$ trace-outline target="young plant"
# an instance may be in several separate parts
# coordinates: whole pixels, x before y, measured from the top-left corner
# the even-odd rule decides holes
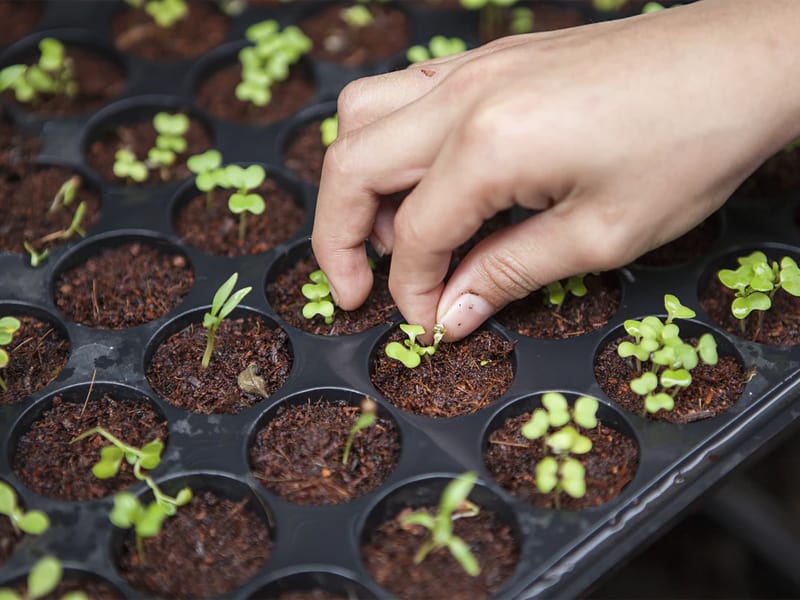
[[[800,270],[795,260],[787,256],[783,257],[780,262],[768,260],[762,251],[754,251],[750,255],[737,258],[739,266],[736,270],[722,269],[718,272],[719,281],[728,288],[735,291],[735,297],[731,306],[731,311],[734,317],[739,320],[742,333],[746,331],[746,318],[754,311],[758,311],[757,332],[761,328],[764,312],[771,308],[774,296],[780,289],[795,297],[800,296]]]
[[[247,294],[252,290],[251,286],[232,292],[238,279],[238,273],[233,273],[218,289],[213,297],[210,311],[204,314],[203,327],[207,329],[207,339],[206,348],[201,363],[203,369],[208,368],[213,351],[217,331],[222,322],[236,307]]]
[[[37,600],[50,594],[57,588],[62,578],[63,570],[60,560],[50,556],[45,556],[37,561],[30,570],[26,583],[26,591],[21,595],[11,588],[0,588],[0,600]],[[60,597],[60,600],[89,600],[88,596],[82,591],[72,591]]]
[[[309,300],[303,307],[302,312],[304,318],[309,320],[318,315],[323,317],[326,324],[333,324],[335,308],[331,294],[328,280],[323,271],[318,269],[309,274],[309,278],[312,283],[304,284],[301,289],[302,295]]]
[[[21,324],[19,320],[10,316],[0,318],[0,346],[5,346],[11,343],[14,333],[20,328]],[[7,351],[0,347],[0,369],[5,368],[9,362],[9,356]],[[0,376],[0,388],[3,392],[7,391],[7,385],[3,378]]]
[[[673,410],[676,396],[692,383],[691,371],[701,362],[710,365],[717,364],[718,358],[716,342],[710,333],[703,334],[695,347],[681,340],[679,327],[673,321],[677,318],[693,318],[696,312],[682,305],[675,295],[665,294],[664,301],[668,318],[663,322],[655,316],[645,317],[642,321],[626,320],[624,326],[627,333],[633,337],[633,341],[626,340],[620,343],[617,349],[618,355],[623,358],[631,358],[636,362],[637,370],[641,374],[644,363],[649,363],[650,369],[629,382],[631,390],[644,398],[644,412],[655,413],[661,410]]]
[[[185,0],[126,0],[128,4],[136,8],[144,10],[155,22],[160,27],[169,29],[176,23],[188,15],[188,6]]]
[[[424,510],[413,512],[404,517],[401,523],[403,527],[416,525],[424,527],[431,532],[430,538],[419,548],[414,557],[414,564],[420,564],[432,550],[446,547],[468,575],[473,576],[480,574],[480,566],[464,540],[453,534],[453,522],[456,518],[477,516],[479,508],[467,499],[477,480],[477,474],[469,471],[459,476],[448,484],[443,492],[435,516]]]
[[[263,182],[266,176],[264,169],[258,165],[251,165],[246,168],[235,165],[230,165],[224,169],[224,176],[226,185],[237,190],[228,200],[228,208],[235,214],[239,214],[238,240],[244,242],[246,235],[246,216],[248,212],[257,215],[263,214],[265,207],[265,202],[261,195],[252,191],[258,188]]]
[[[132,182],[140,183],[146,181],[149,176],[149,171],[148,167],[143,161],[139,161],[133,151],[127,148],[123,148],[116,151],[115,156],[115,161],[113,165],[113,172],[116,177]]]
[[[62,184],[54,197],[48,212],[52,213],[62,206],[69,206],[73,201],[82,183],[81,177],[77,175],[73,175]]]
[[[621,10],[627,2],[627,0],[593,0],[592,2],[594,9],[600,12],[615,12]]]
[[[408,49],[406,56],[410,63],[424,62],[433,58],[441,58],[463,52],[467,49],[466,42],[460,38],[456,37],[448,38],[442,35],[438,35],[431,38],[427,47],[420,45],[414,45]]]
[[[584,297],[588,292],[584,282],[585,275],[576,275],[563,280],[554,282],[547,285],[544,289],[544,293],[548,304],[555,307],[556,313],[560,311],[568,295],[571,294],[576,297]]]
[[[324,146],[328,147],[335,141],[338,136],[338,114],[334,114],[334,115],[323,120],[320,125],[321,141]]]
[[[48,37],[42,39],[39,43],[40,57],[38,63],[31,65],[12,65],[0,70],[0,92],[10,89],[14,91],[17,102],[36,105],[42,95],[49,96],[62,96],[73,97],[78,91],[77,83],[74,78],[71,60],[66,56],[63,44],[55,38]]]
[[[86,233],[81,224],[85,215],[87,206],[85,201],[81,201],[76,209],[70,224],[67,229],[54,232],[44,236],[38,241],[45,243],[57,240],[69,240],[72,236],[85,237]]]
[[[18,499],[16,494],[12,487],[4,482],[0,481],[0,515],[6,515],[10,520],[13,528],[17,533],[21,532],[33,535],[40,535],[49,528],[49,519],[46,514],[38,510],[24,511],[18,504]]]
[[[206,207],[209,208],[213,200],[213,191],[215,187],[223,187],[225,183],[224,178],[224,171],[221,167],[222,161],[222,154],[213,148],[203,153],[191,156],[187,160],[187,166],[191,172],[196,175],[195,184],[199,191],[206,193]]]
[[[435,325],[433,331],[434,337],[432,346],[422,346],[416,342],[416,338],[426,332],[421,325],[401,324],[399,327],[406,335],[408,339],[404,340],[402,344],[399,342],[391,342],[386,345],[385,352],[388,357],[399,361],[404,364],[407,368],[415,368],[420,364],[422,356],[432,356],[435,352],[445,332],[444,327],[439,324]]]
[[[30,256],[30,263],[31,267],[36,268],[42,264],[44,260],[48,257],[50,252],[49,248],[45,248],[44,250],[40,252],[36,250],[32,244],[27,241],[23,241],[23,246]]]
[[[153,119],[153,125],[158,135],[156,139],[155,146],[148,151],[148,159],[146,163],[148,167],[158,169],[162,180],[167,181],[170,177],[169,167],[175,163],[176,155],[185,152],[187,147],[187,142],[184,136],[189,129],[189,120],[187,116],[181,113],[171,114],[164,112],[158,112]]]
[[[361,413],[351,429],[345,444],[343,453],[342,464],[348,465],[349,456],[355,437],[359,432],[372,426],[376,423],[377,419],[376,415],[377,409],[377,404],[370,397],[366,397],[362,400],[360,408]]]
[[[355,4],[349,7],[344,8],[339,12],[342,19],[347,25],[353,29],[360,29],[368,26],[374,22],[374,18],[368,7],[363,4]]]

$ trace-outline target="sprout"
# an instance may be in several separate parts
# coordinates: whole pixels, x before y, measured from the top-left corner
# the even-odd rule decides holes
[[[477,473],[467,472],[457,477],[447,485],[442,494],[436,514],[432,516],[427,510],[414,511],[402,519],[402,527],[417,525],[427,528],[431,533],[431,537],[419,548],[414,557],[414,564],[420,564],[432,550],[443,547],[448,549],[468,575],[477,576],[480,572],[480,566],[465,541],[453,534],[453,522],[456,518],[477,516],[479,508],[467,499],[477,480]]]
[[[59,187],[59,189],[54,197],[48,212],[53,212],[61,206],[68,206],[71,204],[80,188],[82,181],[81,177],[77,175],[73,175]]]
[[[17,532],[23,532],[32,535],[39,535],[48,529],[50,522],[46,514],[38,510],[34,510],[26,512],[18,505],[17,495],[11,486],[0,480],[0,515],[5,515],[10,519],[13,529]]]
[[[161,28],[170,28],[177,22],[187,16],[188,12],[188,7],[185,0],[149,0],[145,6],[145,10]]]
[[[262,184],[266,176],[264,169],[258,165],[251,165],[245,169],[237,165],[230,165],[224,169],[224,175],[227,186],[235,188],[236,192],[232,194],[228,201],[228,206],[232,213],[240,215],[238,236],[240,241],[244,241],[246,234],[246,213],[250,212],[257,216],[265,211],[265,203],[263,197],[259,194],[251,192]]]
[[[302,311],[303,317],[309,320],[318,315],[323,317],[326,324],[331,324],[333,321],[333,316],[335,308],[331,294],[328,279],[322,270],[316,270],[309,274],[309,278],[312,282],[303,285],[301,291],[304,297],[309,300],[303,307]]]
[[[417,45],[410,47],[407,52],[406,56],[410,63],[424,62],[433,58],[441,58],[462,52],[467,49],[466,42],[460,38],[456,37],[448,38],[442,35],[438,35],[431,38],[428,43],[428,47]]]
[[[220,169],[222,162],[222,154],[213,148],[203,153],[191,156],[187,160],[187,166],[191,172],[196,173],[195,184],[199,191],[206,193],[206,207],[210,207],[213,197],[213,191],[216,186],[223,187],[225,183],[224,169]]]
[[[357,4],[341,10],[340,15],[343,21],[352,28],[357,29],[366,27],[373,23],[374,17],[368,8],[362,4]]]
[[[81,224],[85,215],[87,206],[85,201],[81,201],[76,209],[70,224],[67,229],[54,232],[40,238],[39,242],[44,243],[50,242],[56,240],[67,240],[74,236],[85,237],[86,233]]]
[[[558,281],[548,284],[544,289],[546,300],[550,305],[554,306],[556,312],[560,312],[563,304],[570,293],[576,297],[584,297],[588,292],[584,282],[585,275],[576,275],[562,281]]]
[[[30,263],[31,267],[36,268],[42,264],[45,259],[49,256],[50,252],[49,248],[45,248],[43,251],[39,252],[27,241],[23,241],[23,245],[25,249],[30,255]]]
[[[217,331],[224,318],[228,316],[247,294],[252,290],[251,286],[232,292],[238,278],[238,273],[233,273],[218,289],[213,298],[210,311],[204,314],[203,327],[207,329],[207,342],[201,365],[205,370],[209,365]]]
[[[148,151],[147,167],[158,168],[163,181],[169,180],[170,173],[168,167],[174,164],[177,154],[185,152],[187,147],[187,142],[184,136],[189,127],[189,120],[187,116],[181,113],[171,114],[164,112],[158,112],[153,119],[153,125],[157,133],[156,145]]]
[[[797,138],[788,144],[785,148],[785,152],[792,152],[796,150],[800,150],[800,138]]]
[[[10,89],[14,91],[17,101],[24,103],[36,103],[41,95],[57,96],[61,95],[72,97],[78,92],[77,83],[74,79],[71,60],[66,57],[63,44],[55,38],[47,37],[39,41],[40,58],[38,63],[29,66],[25,65],[12,65],[0,70],[0,92]]]
[[[4,346],[10,344],[14,335],[21,325],[20,321],[13,317],[8,316],[0,318],[0,346]],[[6,350],[0,347],[0,369],[5,368],[8,364],[9,360],[9,356]],[[0,376],[0,388],[3,392],[7,391],[7,386],[3,378]]]
[[[0,588],[0,600],[37,600],[46,596],[55,590],[61,581],[63,569],[59,560],[50,556],[45,556],[37,561],[30,570],[27,579],[27,590],[23,595],[19,595],[15,590],[8,588]],[[84,592],[74,591],[61,596],[61,600],[88,600],[88,596]]]
[[[352,445],[356,436],[359,432],[372,426],[376,423],[377,419],[376,415],[377,405],[371,398],[365,396],[360,405],[361,413],[351,429],[345,444],[343,453],[342,464],[347,465]]]
[[[321,140],[323,145],[327,147],[331,145],[335,141],[338,136],[338,114],[336,114],[323,120],[320,125]]]
[[[628,0],[593,0],[593,6],[597,11],[604,12],[613,12],[618,11],[623,8],[627,1]]]
[[[144,560],[143,539],[155,537],[161,532],[162,525],[167,516],[172,516],[177,512],[177,508],[188,504],[192,498],[192,492],[188,487],[181,489],[175,497],[165,496],[153,483],[152,490],[160,495],[147,506],[142,505],[135,495],[128,492],[120,492],[114,496],[114,506],[109,515],[109,520],[117,527],[124,529],[134,528],[137,550],[140,557]]]
[[[138,160],[132,149],[122,148],[115,153],[115,161],[113,167],[113,172],[116,177],[139,183],[146,181],[149,175],[148,166],[143,162]]]
[[[516,8],[511,11],[511,18],[509,27],[511,34],[523,34],[532,32],[534,27],[534,14],[533,9],[522,7],[520,8]]]
[[[408,339],[404,340],[402,344],[398,342],[391,342],[386,345],[385,352],[388,357],[399,361],[404,364],[407,368],[415,368],[420,364],[422,356],[432,356],[435,352],[445,332],[444,327],[439,324],[435,325],[433,330],[434,336],[434,343],[429,346],[422,346],[416,342],[416,338],[426,332],[421,325],[400,324],[400,328],[406,335]]]

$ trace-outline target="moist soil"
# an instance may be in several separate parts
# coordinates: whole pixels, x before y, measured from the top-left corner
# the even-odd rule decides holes
[[[17,316],[22,326],[14,333],[11,343],[4,347],[9,355],[9,362],[0,374],[7,385],[7,390],[0,392],[0,404],[11,404],[27,398],[56,379],[68,360],[70,351],[69,341],[51,324],[30,316]]]
[[[528,413],[505,420],[501,427],[491,434],[485,456],[485,462],[494,479],[518,498],[539,507],[578,510],[601,505],[617,496],[635,475],[639,460],[639,451],[635,442],[620,432],[601,424],[596,428],[587,430],[578,426],[578,430],[592,441],[592,449],[589,453],[574,457],[585,466],[586,495],[581,498],[573,498],[565,493],[561,493],[556,506],[556,493],[543,494],[538,491],[536,484],[535,465],[546,456],[551,455],[545,451],[541,440],[527,440],[520,432],[521,428],[532,416]]]
[[[239,228],[240,216],[232,213],[228,207],[228,200],[236,190],[215,190],[210,206],[204,194],[193,198],[178,209],[175,219],[175,231],[187,243],[209,254],[228,256],[249,255],[267,251],[274,247],[291,239],[303,223],[304,213],[291,194],[282,188],[273,179],[267,179],[255,191],[265,200],[266,208],[262,215],[246,214],[246,233],[244,239],[239,240]]]
[[[419,547],[431,537],[429,530],[417,525],[403,527],[400,522],[413,510],[407,507],[394,518],[386,521],[373,530],[361,550],[365,566],[377,583],[400,598],[431,599],[457,598],[461,600],[487,598],[506,582],[513,573],[519,557],[519,550],[509,527],[501,522],[493,512],[483,509],[476,517],[463,517],[453,521],[453,533],[466,542],[480,565],[481,571],[477,577],[468,576],[446,548],[433,549],[421,564],[415,566],[413,558]],[[435,514],[437,507],[424,507],[431,515]]]
[[[536,338],[555,339],[564,339],[584,335],[604,326],[616,312],[619,306],[621,293],[617,280],[613,274],[606,273],[599,276],[588,274],[583,280],[589,292],[581,298],[569,294],[558,311],[547,302],[544,293],[540,290],[521,300],[512,303],[499,313],[496,318],[504,326],[522,335]]]
[[[404,410],[430,417],[452,417],[473,413],[499,399],[510,386],[513,380],[513,358],[514,344],[486,330],[481,330],[458,342],[440,344],[433,357],[424,357],[418,367],[411,369],[385,355],[385,344],[381,344],[373,359],[371,370],[371,380],[380,392],[393,404]],[[398,328],[387,340],[402,342],[406,338]]]
[[[740,187],[734,195],[738,197],[756,198],[760,199],[764,197],[776,196],[800,190],[800,147],[789,151],[782,150],[770,158],[753,173]]]
[[[771,309],[764,312],[754,311],[744,320],[745,330],[741,328],[742,322],[731,314],[731,306],[735,296],[733,291],[723,285],[716,277],[712,277],[699,296],[700,307],[708,314],[712,321],[730,333],[754,342],[779,346],[789,346],[800,345],[800,299],[780,290],[773,297]]]
[[[309,67],[302,61],[291,67],[289,77],[284,81],[274,83],[270,89],[272,95],[270,103],[263,107],[256,106],[238,99],[235,94],[235,88],[241,81],[241,67],[238,62],[227,65],[212,73],[202,82],[196,95],[197,104],[211,114],[224,120],[252,123],[269,123],[289,118],[310,102],[315,92],[313,77]]]
[[[144,58],[154,60],[172,60],[197,56],[223,43],[228,31],[228,19],[209,2],[192,1],[188,3],[188,14],[169,28],[160,27],[144,10],[130,7],[116,15],[111,23],[116,47],[122,51]]]
[[[270,556],[272,544],[268,528],[246,500],[232,501],[207,492],[196,492],[189,504],[179,508],[175,515],[166,519],[158,537],[143,539],[144,561],[137,553],[134,535],[126,534],[119,564],[121,575],[133,586],[162,598],[193,599],[224,595],[236,588],[257,573]]]
[[[636,259],[635,264],[643,266],[658,267],[669,267],[683,264],[706,255],[718,238],[719,232],[719,221],[715,217],[710,217],[680,237],[658,248],[652,250]]]
[[[108,584],[104,582],[87,578],[85,579],[78,579],[72,578],[67,574],[64,578],[52,592],[44,596],[39,597],[40,600],[62,600],[69,592],[82,592],[91,600],[122,600],[123,596],[116,590]],[[26,590],[25,584],[21,584],[16,587],[17,594],[24,594]]]
[[[106,329],[124,329],[152,321],[165,315],[178,305],[194,284],[194,275],[185,257],[181,254],[165,251],[141,242],[132,242],[101,250],[76,266],[60,274],[55,285],[55,302],[60,311],[72,320],[83,325]]]
[[[60,203],[54,210],[50,210],[59,188],[72,177],[80,177],[68,169],[60,167],[37,167],[27,164],[20,165],[11,173],[0,171],[0,211],[3,215],[3,220],[0,224],[0,251],[25,253],[24,241],[28,242],[37,252],[60,245],[68,241],[53,235],[67,230],[80,203],[86,202],[85,216],[81,222],[81,228],[87,231],[98,220],[100,209],[100,199],[98,193],[80,184],[77,194],[68,207]]]
[[[140,183],[123,180],[114,175],[113,168],[116,151],[125,148],[133,151],[138,160],[146,161],[149,150],[155,146],[158,135],[152,123],[152,117],[144,121],[107,127],[90,145],[87,152],[87,159],[92,168],[108,181],[115,183],[141,186],[160,185],[192,176],[191,172],[186,165],[186,161],[190,156],[204,152],[213,146],[208,130],[195,119],[189,118],[189,127],[184,137],[187,143],[187,148],[185,152],[177,154],[175,162],[163,175],[159,169],[150,170],[147,181]],[[174,113],[168,108],[165,112]]]
[[[302,21],[301,28],[314,43],[310,54],[318,59],[332,62],[350,67],[355,67],[384,60],[404,50],[409,44],[409,20],[403,11],[389,6],[381,6],[376,3],[365,4],[373,15],[373,21],[365,27],[355,28],[349,26],[343,18],[341,11],[356,3],[332,3]]]
[[[39,142],[37,138],[28,136],[9,122],[4,116],[3,107],[0,105],[0,176],[6,178],[10,175],[3,173],[7,171],[14,172],[26,163],[34,158],[39,152]]]
[[[680,391],[675,398],[674,409],[670,411],[661,410],[654,414],[644,413],[644,399],[630,390],[629,382],[640,375],[634,366],[633,359],[623,359],[617,355],[617,346],[624,340],[634,341],[632,337],[624,336],[606,345],[597,356],[594,367],[595,377],[603,390],[611,400],[630,412],[655,420],[679,424],[685,424],[719,415],[733,406],[739,399],[749,378],[741,364],[733,356],[720,356],[717,364],[712,366],[700,362],[696,368],[691,371],[692,381],[690,386]],[[686,342],[696,346],[698,340],[689,338]]]
[[[123,90],[125,83],[124,73],[116,64],[94,53],[67,46],[66,55],[73,65],[73,77],[78,86],[78,91],[72,98],[65,95],[41,95],[34,103],[18,103],[12,90],[8,90],[2,95],[5,100],[39,116],[58,117],[92,112],[116,98]],[[38,61],[38,47],[35,54],[22,61],[30,65]]]
[[[102,397],[91,397],[88,401],[70,402],[57,395],[53,398],[51,407],[42,414],[18,441],[12,463],[16,475],[28,488],[41,495],[62,500],[79,501],[101,498],[127,487],[135,482],[132,465],[122,460],[118,474],[112,478],[103,480],[96,478],[90,470],[99,461],[101,448],[112,444],[99,434],[71,443],[74,438],[94,427],[102,427],[126,444],[139,448],[154,439],[167,441],[167,424],[146,400],[119,399],[105,393]]]
[[[272,420],[258,432],[250,451],[250,466],[256,478],[273,492],[296,504],[330,505],[345,502],[375,489],[388,477],[398,460],[400,449],[399,432],[390,420],[379,417],[374,425],[358,432],[353,440],[347,466],[342,463],[345,443],[353,426],[361,414],[360,408],[343,403],[309,402],[305,404],[280,407]]]
[[[280,328],[271,329],[261,317],[224,319],[217,332],[213,353],[208,369],[202,369],[201,361],[206,345],[206,329],[199,323],[193,324],[172,335],[159,345],[147,369],[147,380],[156,392],[167,402],[194,413],[211,414],[225,413],[236,414],[254,405],[273,393],[284,384],[291,370],[292,360],[287,334]],[[255,375],[263,379],[263,386],[258,390],[245,384],[240,386],[239,376],[254,364]]]
[[[352,311],[344,311],[337,308],[334,314],[334,321],[329,325],[324,322],[324,318],[317,316],[310,320],[305,319],[302,314],[303,307],[308,301],[301,293],[302,285],[310,283],[309,274],[319,268],[315,258],[309,257],[298,261],[289,269],[281,274],[267,286],[267,295],[270,305],[286,322],[295,327],[319,335],[347,335],[361,332],[378,325],[388,323],[397,309],[388,289],[388,280],[389,260],[378,261],[373,276],[373,287],[368,298],[361,307]]]
[[[7,0],[0,3],[0,23],[4,23],[0,30],[0,45],[7,45],[27,35],[35,26],[42,14],[42,4],[37,0]]]
[[[286,166],[302,180],[315,186],[319,186],[324,156],[327,148],[322,142],[320,127],[323,119],[316,119],[302,126],[291,139],[284,150],[284,161]]]
[[[14,530],[10,519],[3,515],[0,519],[0,566],[2,566],[12,555],[16,546],[23,538],[23,534]]]

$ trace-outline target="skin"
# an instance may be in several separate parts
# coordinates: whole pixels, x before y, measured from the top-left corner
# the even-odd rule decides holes
[[[455,56],[414,65],[404,71],[358,80],[348,85],[338,99],[339,136],[326,153],[312,239],[314,253],[330,281],[337,305],[349,311],[364,302],[373,283],[363,244],[367,238],[380,253],[392,253],[389,287],[405,319],[429,329],[438,321],[447,327],[447,341],[461,339],[502,307],[548,283],[571,275],[617,268],[684,233],[722,205],[739,184],[769,156],[800,135],[800,85],[800,56],[792,23],[800,22],[800,3],[795,0],[705,0],[649,15],[554,32],[510,37]],[[478,243],[445,283],[451,251],[470,238],[487,218],[515,205],[541,212]],[[381,196],[413,188],[401,203]]]

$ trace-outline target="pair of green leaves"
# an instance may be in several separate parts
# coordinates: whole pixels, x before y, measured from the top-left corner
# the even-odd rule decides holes
[[[14,91],[16,99],[23,103],[30,103],[35,101],[39,94],[74,96],[78,90],[70,65],[66,58],[64,46],[60,41],[54,38],[46,37],[39,42],[40,58],[38,63],[30,66],[18,64],[8,66],[0,71],[0,92],[10,89]]]
[[[62,579],[63,570],[60,560],[50,556],[45,556],[36,562],[28,574],[26,592],[21,596],[16,591],[9,588],[0,589],[0,600],[37,600],[46,596],[55,590]],[[60,600],[89,600],[85,592],[73,591],[61,596]]]
[[[598,422],[596,416],[599,405],[596,399],[584,396],[579,397],[574,404],[572,412],[564,395],[558,392],[547,392],[542,397],[542,403],[544,407],[533,411],[530,418],[522,427],[521,432],[524,437],[532,440],[541,438],[547,434],[551,427],[562,427],[569,424],[571,420],[578,425],[587,429],[595,428]]]
[[[747,256],[737,258],[739,266],[736,270],[722,269],[718,272],[718,278],[723,285],[735,291],[735,298],[731,306],[731,311],[734,317],[741,320],[746,318],[752,311],[766,311],[771,308],[773,295],[781,288],[792,296],[800,296],[800,270],[795,260],[787,256],[783,257],[780,262],[768,260],[767,256],[761,251],[755,251]]]
[[[536,482],[537,488],[541,493],[546,494],[555,491],[563,491],[573,498],[581,498],[586,494],[585,468],[579,461],[571,457],[567,457],[560,461],[548,456],[539,461],[536,466]]]
[[[21,326],[20,321],[14,317],[8,316],[0,318],[0,346],[7,345],[11,342],[14,334]],[[9,356],[6,350],[0,347],[0,368],[7,367],[9,360]],[[3,392],[7,390],[7,385],[1,376],[0,378],[0,388]]]
[[[335,141],[338,136],[338,114],[334,114],[333,116],[326,118],[321,122],[320,127],[321,138],[322,144],[326,147],[330,146]]]
[[[207,343],[201,364],[204,369],[209,366],[217,331],[223,321],[238,305],[247,294],[253,289],[250,285],[235,292],[233,290],[238,280],[238,273],[233,273],[216,291],[209,311],[204,314],[203,327],[207,329]]]
[[[309,301],[303,306],[302,313],[304,318],[309,320],[318,315],[322,317],[327,325],[333,322],[335,308],[331,294],[328,279],[322,270],[316,270],[309,274],[309,278],[312,283],[304,284],[301,289],[301,293]]]
[[[145,5],[145,12],[152,17],[159,27],[166,28],[171,28],[174,24],[183,19],[188,15],[188,6],[185,0],[148,0]]]
[[[544,291],[547,302],[558,310],[563,305],[569,293],[576,297],[584,297],[588,292],[584,282],[585,275],[575,275],[561,281],[556,281],[549,284],[544,288]]]
[[[114,496],[114,506],[109,516],[112,524],[123,529],[134,528],[137,538],[151,538],[157,536],[161,531],[163,523],[166,518],[175,514],[178,507],[188,504],[192,498],[192,491],[187,487],[181,489],[173,499],[162,494],[145,507],[136,496],[128,492],[120,492]]]
[[[149,170],[147,166],[143,161],[139,161],[134,153],[130,149],[122,148],[115,153],[115,161],[113,165],[113,172],[115,176],[121,179],[129,179],[135,182],[140,183],[146,181],[149,175]]]
[[[160,464],[161,456],[164,446],[163,442],[157,439],[150,441],[140,448],[134,447],[124,443],[102,427],[94,427],[75,437],[72,443],[96,434],[111,442],[111,446],[106,446],[101,449],[101,459],[92,467],[92,473],[99,479],[108,479],[117,475],[123,458],[130,464],[136,466],[140,469],[152,470]]]
[[[245,168],[238,165],[229,165],[224,170],[224,176],[226,187],[235,188],[236,192],[232,194],[228,202],[229,209],[235,214],[242,214],[248,212],[258,215],[263,213],[265,209],[265,203],[263,197],[259,194],[251,192],[264,182],[266,175],[264,168],[259,165],[251,165]]]
[[[15,531],[20,531],[32,535],[40,535],[49,528],[49,519],[45,513],[37,510],[25,511],[19,506],[17,495],[11,486],[4,482],[0,481],[0,515],[4,515],[9,518]]]
[[[442,58],[466,51],[467,47],[466,42],[460,38],[456,37],[449,38],[441,35],[435,35],[429,41],[427,47],[420,45],[415,45],[409,48],[406,54],[407,59],[411,63],[415,63],[427,61],[433,58]]]
[[[183,113],[172,114],[164,112],[158,112],[153,119],[153,125],[157,133],[155,146],[148,151],[148,161],[155,166],[171,166],[176,161],[176,155],[185,152],[187,147],[187,142],[184,136],[189,129],[189,118]]]
[[[343,21],[349,26],[355,29],[365,28],[374,22],[374,17],[369,9],[362,4],[355,4],[340,10],[340,15]]]
[[[226,170],[221,168],[222,162],[222,154],[217,150],[211,149],[206,152],[189,157],[186,164],[190,171],[196,175],[195,184],[200,191],[205,192],[209,192],[216,187],[226,187],[227,183]]]
[[[406,334],[407,339],[402,342],[391,342],[386,345],[385,352],[388,357],[399,361],[408,368],[416,368],[421,362],[421,357],[434,355],[440,341],[444,334],[444,330],[440,326],[434,327],[434,343],[429,346],[424,346],[417,343],[416,338],[424,334],[425,330],[422,326],[410,324],[400,324],[401,331]]]

